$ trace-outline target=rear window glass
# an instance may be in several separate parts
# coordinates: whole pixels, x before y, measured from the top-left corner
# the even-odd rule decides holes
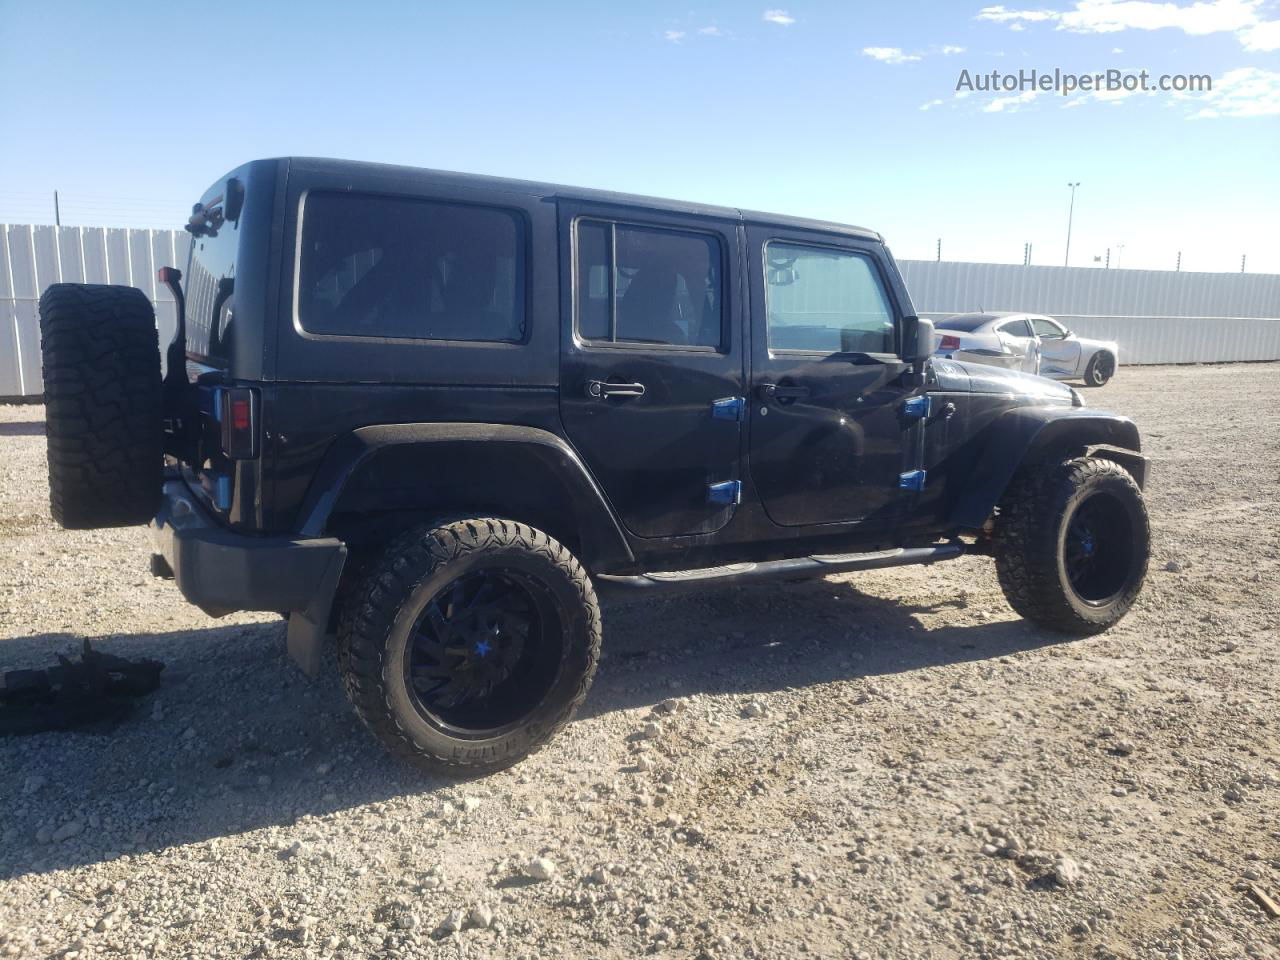
[[[297,314],[303,331],[319,335],[405,339],[480,341],[522,341],[526,333],[524,225],[518,213],[496,208],[413,199],[351,194],[312,193],[306,200],[303,219]]]
[[[239,223],[220,221],[205,234],[193,239],[184,285],[186,302],[185,319],[186,353],[194,359],[218,366],[225,365],[231,354],[231,345],[234,334],[234,305],[235,265],[239,239]]]
[[[945,318],[936,322],[935,328],[954,330],[964,332],[971,332],[994,318],[989,315],[964,315]]]

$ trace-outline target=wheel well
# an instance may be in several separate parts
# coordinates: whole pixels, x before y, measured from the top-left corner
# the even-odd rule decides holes
[[[1139,436],[1135,426],[1129,421],[1122,419],[1079,420],[1066,419],[1048,423],[1037,434],[1019,462],[1019,471],[1030,465],[1056,462],[1096,451],[1098,455],[1125,464],[1120,458],[1126,451],[1131,458],[1135,456],[1141,461]],[[1112,452],[1116,456],[1106,456]]]
[[[546,533],[577,555],[581,548],[581,536],[571,517],[545,509],[511,509],[510,505],[486,506],[474,503],[451,507],[442,503],[431,507],[342,513],[330,519],[329,532],[346,543],[353,556],[363,553],[377,552],[391,540],[413,526],[423,525],[448,518],[490,516],[521,522]]]
[[[1141,488],[1145,480],[1145,461],[1140,452],[1140,439],[1136,426],[1129,420],[1108,415],[1077,414],[1034,424],[1022,423],[1017,430],[1001,431],[984,450],[958,499],[950,518],[957,530],[981,530],[1017,476],[1075,457],[1088,454],[1114,460],[1130,472]]]
[[[564,523],[566,516],[538,510],[491,509],[475,504],[465,506],[421,508],[341,513],[330,519],[329,533],[344,541],[348,549],[348,557],[335,593],[335,600],[330,614],[329,631],[336,630],[344,601],[377,562],[390,542],[409,529],[453,518],[489,516],[517,521],[542,531],[563,545],[576,557],[580,556],[581,538],[575,525]]]

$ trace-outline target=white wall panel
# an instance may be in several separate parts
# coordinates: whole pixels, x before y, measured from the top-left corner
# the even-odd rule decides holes
[[[1120,341],[1121,363],[1174,363],[1280,359],[1280,275],[1190,273],[924,261],[899,261],[916,309],[924,316],[937,317],[979,309],[1031,311],[1056,316],[1082,335]],[[156,268],[167,265],[186,269],[191,237],[182,231],[0,225],[0,398],[39,394],[41,388],[37,314],[39,293],[52,282],[122,283],[139,287],[155,302],[162,345],[171,339],[176,319],[171,295],[155,281]]]
[[[1119,341],[1122,364],[1212,362],[1280,359],[1280,275],[1252,274],[1223,274],[920,261],[900,261],[900,267],[918,313],[934,319],[956,313],[975,311],[1027,311],[1055,316],[1082,335]]]

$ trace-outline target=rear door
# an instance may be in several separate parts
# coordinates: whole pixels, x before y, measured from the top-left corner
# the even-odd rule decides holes
[[[1002,353],[1002,364],[1010,369],[1031,373],[1039,372],[1039,347],[1028,319],[1024,317],[1019,317],[996,325],[996,334],[1000,340]]]
[[[733,222],[582,202],[562,202],[560,212],[563,321],[560,407],[566,433],[604,489],[628,530],[638,537],[655,538],[714,532],[730,520],[739,501],[743,373],[737,225]]]
[[[909,365],[901,359],[901,318],[878,244],[854,238],[754,225],[748,228],[752,339],[752,390],[749,403],[749,459],[752,480],[772,521],[787,526],[857,521],[891,529],[901,518],[919,462],[914,424],[905,403],[917,391],[904,383]]]

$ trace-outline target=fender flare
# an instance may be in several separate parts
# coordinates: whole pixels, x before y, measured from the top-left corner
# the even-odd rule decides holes
[[[500,503],[508,498],[493,493],[508,491],[510,503],[555,502],[568,511],[577,537],[578,557],[590,571],[621,569],[635,563],[631,548],[604,494],[572,447],[562,437],[538,428],[489,423],[441,422],[376,425],[359,428],[337,440],[325,455],[302,508],[301,535],[322,537],[327,531],[332,517],[365,483],[375,483],[380,463],[398,457],[421,464],[453,454],[466,457],[475,476],[481,476],[488,493],[480,492],[475,506],[503,514]],[[435,508],[429,485],[413,507]],[[438,503],[444,510],[467,506],[466,501]],[[419,475],[430,477],[429,469]]]
[[[1141,488],[1146,482],[1147,460],[1141,453],[1140,434],[1132,419],[1114,414],[1082,407],[1036,406],[1008,410],[983,429],[976,439],[979,446],[974,465],[953,505],[949,518],[952,528],[976,530],[983,526],[1021,465],[1058,447],[1114,460],[1126,468]]]

